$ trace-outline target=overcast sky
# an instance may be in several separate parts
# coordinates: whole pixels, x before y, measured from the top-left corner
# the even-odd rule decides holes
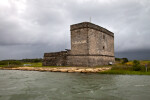
[[[59,51],[63,50],[67,48],[70,49],[70,25],[86,21],[89,21],[90,17],[92,18],[92,22],[106,28],[111,31],[115,34],[115,51],[116,57],[127,57],[130,59],[150,59],[150,4],[150,0],[0,0],[0,60],[7,59],[11,59],[34,58],[38,58],[43,57],[44,52],[50,52]]]

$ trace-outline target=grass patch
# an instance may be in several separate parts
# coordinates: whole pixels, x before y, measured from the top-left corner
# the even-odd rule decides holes
[[[130,61],[126,63],[122,64],[124,63],[118,62],[116,64],[112,65],[112,69],[107,71],[101,72],[99,73],[102,74],[114,74],[129,75],[150,75],[150,61],[141,61],[133,60],[135,61]],[[147,67],[147,73],[146,70],[146,65]]]
[[[0,67],[63,67],[67,67],[65,66],[42,66],[42,62],[34,63],[27,62],[25,63],[20,64],[22,65],[18,65],[12,64],[14,65],[11,64],[8,66],[8,64],[6,65],[0,65]],[[27,64],[27,66],[24,66],[24,64]]]
[[[41,62],[37,62],[39,63],[23,63],[23,65],[26,64],[31,65],[26,67],[43,67]]]
[[[134,71],[120,70],[107,70],[109,71],[100,72],[100,74],[114,74],[118,75],[116,74],[125,75],[150,75],[150,72],[144,72],[138,71]]]
[[[0,67],[4,67],[9,65],[0,65]]]
[[[43,62],[38,62],[40,63],[22,63],[24,64],[28,64],[32,66],[26,66],[28,67],[67,67],[65,66],[43,66],[42,63]]]

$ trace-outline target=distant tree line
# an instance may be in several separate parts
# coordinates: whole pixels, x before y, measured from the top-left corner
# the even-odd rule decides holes
[[[35,59],[23,59],[20,61],[24,62],[28,62],[33,63],[42,62],[43,59],[41,58],[37,58]]]
[[[115,61],[123,62],[121,63],[124,64],[128,62],[129,61],[128,58],[115,58]]]
[[[43,59],[41,58],[38,58],[34,59],[29,59],[15,60],[4,60],[0,61],[0,65],[21,65],[23,63],[35,63],[42,62]]]
[[[21,65],[23,63],[21,61],[17,60],[2,60],[4,61],[0,61],[0,65]]]

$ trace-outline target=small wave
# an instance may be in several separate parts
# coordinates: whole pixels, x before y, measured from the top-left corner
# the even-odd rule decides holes
[[[50,91],[57,91],[59,89],[55,88],[51,88]]]
[[[133,85],[137,87],[142,87],[146,85]]]
[[[91,90],[90,93],[94,94],[93,93],[95,92]]]
[[[9,87],[11,88],[6,88],[0,90],[13,90],[18,88],[16,87]]]

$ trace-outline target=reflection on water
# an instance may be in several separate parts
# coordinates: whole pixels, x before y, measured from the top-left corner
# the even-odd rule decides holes
[[[150,77],[148,76],[144,76],[116,75],[108,75],[92,74],[70,73],[63,73],[47,72],[25,71],[14,71],[0,70],[0,100],[150,100]]]

